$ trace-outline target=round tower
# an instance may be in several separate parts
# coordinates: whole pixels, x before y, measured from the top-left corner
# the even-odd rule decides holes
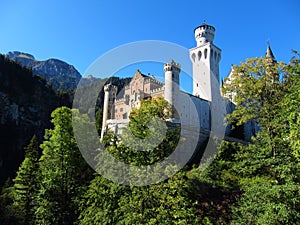
[[[102,126],[101,135],[101,139],[102,141],[106,128],[108,119],[114,119],[114,109],[113,105],[115,101],[117,92],[117,87],[111,84],[108,84],[104,86],[104,95],[103,114]]]
[[[180,88],[179,79],[180,68],[180,64],[176,63],[173,59],[170,63],[166,63],[164,66],[165,78],[165,87],[164,96],[167,101],[174,107],[175,101],[178,97]]]
[[[219,76],[219,64],[221,57],[221,49],[214,45],[213,40],[214,42],[215,29],[213,26],[203,23],[203,24],[195,28],[194,32],[197,46],[191,49],[190,50],[190,56],[192,61],[193,67],[193,95],[201,98],[208,101],[212,101],[212,95],[218,91],[219,87],[220,74]]]
[[[208,42],[213,43],[214,38],[215,28],[213,26],[209,25],[204,22],[203,24],[199,26],[194,29],[195,38],[197,43],[197,47],[202,45]]]

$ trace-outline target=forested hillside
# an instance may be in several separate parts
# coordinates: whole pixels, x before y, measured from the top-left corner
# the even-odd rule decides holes
[[[208,167],[193,165],[184,168],[175,175],[164,181],[146,186],[124,185],[110,181],[97,173],[93,173],[81,156],[73,133],[72,118],[89,127],[94,124],[87,115],[80,116],[79,110],[60,107],[52,112],[52,128],[47,130],[42,144],[38,146],[34,136],[26,149],[26,156],[18,171],[15,179],[6,182],[0,197],[0,224],[45,224],[49,225],[74,224],[88,225],[93,224],[101,225],[106,224],[272,224],[300,224],[300,114],[299,110],[300,92],[300,56],[296,53],[288,64],[271,60],[267,57],[249,59],[234,68],[231,82],[225,82],[222,91],[236,103],[236,111],[227,117],[227,121],[235,126],[251,120],[257,123],[260,129],[249,144],[243,144],[223,141],[217,154]],[[125,134],[125,141],[119,141],[117,136],[108,132],[103,142],[108,152],[116,158],[131,165],[147,165],[162,160],[172,152],[178,141],[179,129],[169,129],[159,146],[153,146],[147,142],[146,151],[139,151],[143,141],[131,142],[133,137]],[[146,125],[152,117],[167,121],[168,103],[163,99],[150,99],[142,102],[141,107],[130,114],[129,130],[143,140],[151,135]],[[117,176],[115,168],[103,168],[106,164],[96,156],[94,160],[98,160],[97,171],[105,170],[112,175]],[[177,165],[169,165],[160,173],[167,174]],[[134,178],[138,180],[145,178],[141,175]],[[37,155],[40,147],[42,155]],[[97,149],[90,149],[94,154]],[[151,130],[157,135],[159,131]],[[154,167],[154,171],[162,168]],[[133,143],[130,147],[127,143]]]
[[[75,89],[68,89],[69,93],[60,90],[56,91],[52,89],[52,85],[48,83],[44,78],[37,75],[33,76],[32,70],[25,67],[1,54],[0,57],[0,108],[0,135],[0,187],[8,177],[13,178],[17,169],[24,157],[24,148],[29,142],[33,135],[36,135],[39,144],[43,139],[45,129],[51,127],[50,119],[50,115],[53,110],[60,106],[67,106],[71,107],[73,95]],[[124,85],[128,83],[128,79],[120,79],[115,77],[108,79],[103,79],[95,78],[90,81],[88,78],[83,78],[81,84],[87,89],[95,87],[100,83],[111,82],[115,85],[122,91]],[[103,89],[99,94],[96,108],[97,118],[100,125],[102,116],[103,94]],[[81,110],[87,113],[96,113],[86,107]],[[88,105],[87,99],[81,99]],[[61,82],[62,77],[58,80],[52,82]],[[96,127],[98,127],[100,132],[101,125]],[[45,71],[48,68],[43,67]],[[31,62],[34,58],[30,59]],[[80,92],[80,87],[78,91]]]
[[[45,128],[50,128],[50,115],[53,110],[61,105],[70,105],[69,99],[62,96],[64,95],[59,95],[53,91],[51,87],[47,85],[44,79],[37,76],[33,77],[30,69],[25,68],[2,55],[0,55],[0,112],[0,187],[8,176],[14,176],[14,174],[24,157],[24,148],[35,133],[40,143],[43,138]]]

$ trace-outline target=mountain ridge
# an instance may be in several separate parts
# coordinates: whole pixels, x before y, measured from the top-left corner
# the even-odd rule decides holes
[[[56,91],[60,90],[67,91],[71,91],[75,89],[82,76],[73,65],[69,64],[62,60],[54,58],[50,58],[45,60],[38,60],[31,54],[18,51],[10,51],[5,55],[10,59],[22,65],[23,66],[32,70],[33,75],[37,76],[41,76],[45,78],[48,84],[51,84]]]

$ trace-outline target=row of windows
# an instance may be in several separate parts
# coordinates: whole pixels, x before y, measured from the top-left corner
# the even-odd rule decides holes
[[[198,51],[197,56],[197,60],[199,61],[202,57],[202,55],[204,55],[204,59],[208,59],[207,58],[208,49],[206,48],[205,47],[203,54],[202,51]],[[220,53],[217,53],[217,51],[213,51],[213,49],[211,49],[211,57],[215,59],[216,61],[218,57],[219,59],[220,57]],[[193,62],[194,61],[195,61],[196,56],[194,52],[192,55]]]

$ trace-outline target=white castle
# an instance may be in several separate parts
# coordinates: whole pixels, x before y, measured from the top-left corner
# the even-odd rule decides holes
[[[224,114],[218,104],[220,103],[220,84],[219,63],[221,59],[221,49],[214,44],[215,27],[204,23],[194,30],[195,37],[197,45],[190,50],[190,56],[193,66],[193,90],[192,94],[187,94],[191,101],[187,101],[181,97],[180,84],[179,80],[180,72],[180,64],[172,61],[164,65],[165,83],[161,83],[152,76],[142,74],[138,69],[129,84],[125,87],[124,96],[117,96],[118,91],[116,86],[109,84],[104,86],[104,97],[103,118],[101,138],[108,129],[116,133],[120,133],[122,128],[126,127],[129,121],[129,115],[132,108],[140,106],[142,99],[149,98],[164,97],[171,105],[175,106],[179,115],[175,115],[171,122],[180,123],[185,122],[185,126],[192,128],[196,126],[200,127],[199,132],[199,140],[204,139],[212,129],[223,129],[227,138],[230,134],[230,127],[224,128]],[[257,130],[257,125],[249,123],[243,126],[243,139],[249,141],[251,137]],[[227,101],[225,105],[225,114],[231,112],[234,108],[234,104]],[[220,114],[218,119],[213,122],[215,127],[212,127],[212,114]],[[267,52],[274,57],[269,45]],[[196,115],[190,112],[196,107]]]

